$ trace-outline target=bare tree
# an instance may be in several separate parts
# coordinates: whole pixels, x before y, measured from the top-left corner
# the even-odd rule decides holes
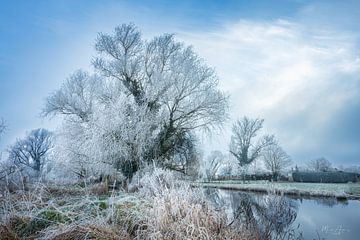
[[[24,139],[17,140],[14,145],[10,147],[9,152],[9,159],[15,163],[15,165],[29,168],[35,171],[36,175],[39,175],[45,163],[46,159],[46,155],[52,147],[52,134],[45,129],[37,129],[32,131],[31,131],[29,135]]]
[[[270,170],[273,175],[274,179],[277,179],[281,171],[290,166],[292,162],[290,157],[278,144],[274,144],[264,149],[264,150],[262,154],[265,165],[265,167],[269,170]]]
[[[230,145],[230,152],[237,160],[240,167],[242,167],[251,163],[260,157],[263,149],[275,143],[274,136],[272,135],[266,135],[261,137],[257,137],[258,133],[262,129],[264,120],[256,118],[257,119],[250,119],[246,116],[241,119],[237,120],[233,125],[232,130],[232,135]]]
[[[308,168],[311,170],[316,171],[327,171],[331,170],[331,165],[332,165],[330,161],[323,157],[315,159],[311,160],[308,164]]]
[[[222,152],[218,151],[212,151],[208,157],[205,163],[205,172],[207,179],[212,180],[210,179],[214,179],[220,168],[225,159],[225,157]]]

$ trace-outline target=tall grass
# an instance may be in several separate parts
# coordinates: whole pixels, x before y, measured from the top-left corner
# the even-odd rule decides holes
[[[168,171],[156,169],[151,173],[147,173],[140,179],[137,193],[91,191],[91,185],[84,188],[77,186],[51,186],[39,183],[30,187],[28,191],[19,191],[15,193],[4,192],[5,198],[1,200],[1,218],[0,231],[2,239],[51,239],[55,240],[66,239],[255,239],[245,227],[229,225],[224,209],[214,207],[207,199],[201,189],[192,188],[184,182],[179,181]]]
[[[147,239],[246,239],[251,235],[244,230],[245,229],[229,226],[227,218],[224,209],[216,209],[206,197],[201,189],[191,188],[187,183],[176,180],[170,172],[158,169],[155,169],[153,173],[144,176],[140,182],[143,185],[139,192],[145,197],[147,197],[150,205],[146,212],[146,218],[147,227],[138,235]]]

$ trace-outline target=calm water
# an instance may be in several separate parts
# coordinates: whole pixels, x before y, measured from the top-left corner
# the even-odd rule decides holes
[[[248,226],[261,234],[264,239],[270,234],[273,239],[340,239],[347,240],[360,239],[360,201],[355,200],[339,201],[330,198],[322,199],[303,199],[261,194],[229,190],[205,189],[206,195],[210,198],[217,207],[225,207],[229,220],[233,224],[247,223]]]

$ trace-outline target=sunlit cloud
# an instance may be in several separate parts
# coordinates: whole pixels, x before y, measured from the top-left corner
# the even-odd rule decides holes
[[[334,158],[332,146],[336,141],[331,142],[327,137],[342,110],[360,99],[360,59],[356,52],[355,37],[348,33],[337,31],[316,31],[310,30],[300,24],[282,20],[270,22],[240,21],[236,23],[231,23],[215,31],[207,32],[184,33],[180,35],[186,42],[190,42],[205,60],[217,69],[220,79],[221,88],[231,94],[231,112],[232,120],[243,115],[266,118],[266,130],[275,133],[283,144],[298,161],[322,155]],[[230,129],[221,139],[224,150],[226,149],[225,138],[229,139]]]

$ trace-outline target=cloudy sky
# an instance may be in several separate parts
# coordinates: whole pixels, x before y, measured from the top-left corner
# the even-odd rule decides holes
[[[98,32],[110,32],[117,24],[134,22],[147,38],[166,32],[175,34],[178,39],[192,46],[217,72],[220,79],[220,87],[230,95],[231,118],[221,133],[213,134],[211,139],[203,139],[205,150],[216,149],[226,151],[230,136],[230,126],[235,119],[244,115],[265,118],[264,132],[274,133],[294,161],[300,164],[317,157],[324,156],[336,165],[360,165],[360,1],[311,1],[299,0],[277,1],[224,1],[218,0],[186,1],[96,1],[88,0],[36,1],[9,1],[2,1],[0,8],[0,116],[6,120],[8,129],[0,144],[0,149],[4,150],[7,146],[33,128],[44,127],[54,130],[58,124],[55,120],[41,119],[39,114],[47,96],[59,87],[69,74],[78,69],[91,69],[90,62],[95,53],[93,48],[94,40]]]

